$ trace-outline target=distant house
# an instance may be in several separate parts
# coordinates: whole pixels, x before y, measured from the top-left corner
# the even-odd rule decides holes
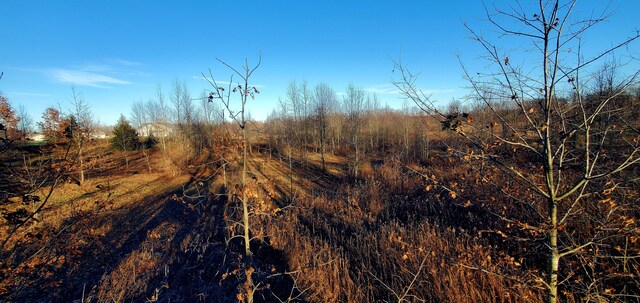
[[[137,130],[139,135],[146,137],[152,134],[156,137],[167,137],[173,134],[175,130],[175,126],[171,124],[167,123],[162,123],[158,122],[156,123],[145,123],[140,126]]]
[[[90,136],[94,139],[106,139],[111,137],[111,134],[103,132],[95,132]]]
[[[40,133],[30,133],[25,136],[28,141],[42,142],[46,140],[46,138],[44,134]]]

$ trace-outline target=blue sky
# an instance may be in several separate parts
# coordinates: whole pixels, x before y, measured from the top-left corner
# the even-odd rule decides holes
[[[252,82],[261,86],[261,93],[249,106],[254,118],[264,119],[275,105],[279,96],[284,98],[287,84],[292,80],[307,80],[312,86],[321,81],[328,83],[340,92],[351,82],[379,95],[382,102],[398,109],[403,102],[390,84],[393,66],[391,60],[400,57],[414,70],[422,72],[420,87],[433,93],[433,97],[444,102],[467,94],[456,54],[472,69],[483,69],[477,58],[482,53],[463,28],[463,21],[481,32],[491,34],[492,30],[485,21],[482,1],[120,1],[28,1],[7,0],[0,2],[0,69],[5,75],[0,81],[0,89],[16,109],[23,104],[37,121],[46,107],[59,105],[67,109],[73,84],[82,94],[102,123],[113,124],[121,112],[128,115],[132,102],[153,98],[159,83],[167,93],[174,78],[186,81],[194,97],[209,86],[199,76],[211,68],[217,80],[227,80],[231,72],[215,61],[216,56],[237,67],[247,58],[254,63],[262,53],[262,63]],[[614,17],[594,30],[585,49],[594,52],[632,34],[634,28],[639,28],[640,0],[613,1]],[[609,1],[580,1],[576,14],[580,15],[602,10]],[[631,52],[639,55],[637,43],[631,46]]]

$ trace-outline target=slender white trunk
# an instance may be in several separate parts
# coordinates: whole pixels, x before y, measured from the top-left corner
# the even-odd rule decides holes
[[[243,144],[243,155],[242,182],[242,197],[243,215],[243,219],[244,235],[243,233],[245,248],[245,255],[248,257],[252,257],[252,253],[250,249],[250,233],[249,218],[248,203],[246,195],[246,173],[247,169],[246,165],[247,161],[247,143],[246,132],[243,124],[242,130]]]
[[[83,185],[85,180],[84,167],[83,157],[82,150],[82,144],[79,144],[78,158],[79,162],[79,183],[81,186]]]

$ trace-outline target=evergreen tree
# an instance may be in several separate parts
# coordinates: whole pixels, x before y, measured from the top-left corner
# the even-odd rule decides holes
[[[139,141],[138,135],[137,131],[133,128],[124,116],[125,115],[121,115],[113,131],[113,138],[111,139],[111,143],[112,147],[120,150],[127,151],[137,148]]]

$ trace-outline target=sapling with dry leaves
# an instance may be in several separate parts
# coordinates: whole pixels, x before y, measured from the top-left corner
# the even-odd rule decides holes
[[[261,56],[259,56],[258,63],[253,67],[249,65],[248,60],[245,60],[244,66],[239,70],[219,59],[217,60],[233,72],[228,83],[227,87],[219,86],[210,69],[208,77],[203,74],[203,77],[209,82],[212,87],[208,98],[210,102],[219,100],[228,112],[231,119],[235,122],[241,130],[242,138],[242,163],[240,193],[239,198],[242,204],[242,220],[241,224],[243,229],[244,251],[245,256],[249,258],[253,255],[250,248],[250,243],[251,239],[250,234],[249,203],[246,189],[247,181],[247,140],[246,127],[248,122],[246,108],[247,102],[250,98],[254,100],[259,91],[255,86],[250,85],[251,77],[261,64]],[[231,104],[235,98],[239,98],[239,109],[234,109],[235,104]],[[241,80],[234,83],[233,76],[238,76]]]
[[[474,121],[473,115],[480,114],[480,110],[470,113],[442,113],[433,98],[416,87],[417,75],[399,61],[395,62],[398,77],[393,83],[408,98],[424,111],[441,119],[443,128],[454,132],[469,143],[469,148],[456,151],[464,160],[492,164],[505,176],[526,192],[502,191],[514,197],[518,207],[526,211],[526,215],[518,216],[512,212],[495,211],[494,215],[529,234],[529,241],[534,242],[543,236],[546,265],[545,275],[536,275],[531,283],[545,290],[550,303],[576,296],[589,300],[613,300],[637,298],[638,285],[630,278],[637,274],[622,266],[621,260],[630,261],[628,254],[618,255],[611,247],[638,237],[638,227],[633,216],[633,205],[615,200],[639,187],[633,173],[640,162],[640,136],[637,119],[624,114],[640,105],[629,93],[637,84],[640,71],[636,57],[625,55],[640,35],[637,29],[620,41],[595,53],[585,52],[585,34],[612,15],[608,12],[578,20],[573,18],[578,5],[577,1],[539,1],[533,5],[516,2],[506,10],[495,8],[486,10],[488,22],[495,27],[499,36],[533,45],[530,49],[507,50],[500,48],[488,38],[465,24],[472,38],[483,50],[490,67],[477,72],[461,62],[464,75],[472,91],[472,99],[479,103],[484,119]]]

